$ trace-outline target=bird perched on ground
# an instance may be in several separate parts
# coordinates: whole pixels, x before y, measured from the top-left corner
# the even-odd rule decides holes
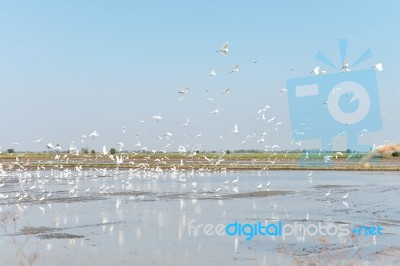
[[[326,200],[328,200],[328,196],[329,197],[331,193],[330,189],[325,195]]]
[[[347,200],[349,193],[347,192],[342,198],[343,200]]]

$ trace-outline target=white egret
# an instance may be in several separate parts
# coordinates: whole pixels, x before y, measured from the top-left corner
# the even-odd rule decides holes
[[[228,88],[224,89],[221,93],[222,94],[229,94],[230,93],[230,89]]]
[[[237,134],[239,133],[237,124],[234,125],[234,130],[231,130],[232,133]]]
[[[154,119],[157,121],[157,122],[162,119],[161,115],[155,115],[151,118]]]
[[[349,66],[349,60],[346,59],[343,64],[341,68],[341,71],[344,72],[348,72],[350,71]]]
[[[183,122],[181,125],[182,126],[187,127],[189,123],[189,117],[184,124]]]
[[[103,147],[102,151],[103,155],[107,155],[107,153],[108,153],[105,145],[103,145]]]
[[[377,71],[382,72],[383,70],[383,63],[379,63],[375,65],[371,68],[375,68]]]
[[[181,101],[185,95],[187,95],[189,91],[192,87],[193,86],[189,86],[180,91],[178,91],[179,97],[179,101]]]
[[[219,107],[220,106],[217,106],[217,108],[209,113],[212,113],[210,114],[217,115],[221,110]]]
[[[213,77],[217,75],[215,71],[215,66],[209,74],[209,76]]]
[[[258,110],[258,114],[263,113],[265,113],[267,111],[265,110],[271,107],[268,105],[265,106],[265,107]]]
[[[92,137],[92,140],[94,140],[96,136],[97,138],[99,135],[95,129],[93,132],[89,134],[89,137]]]
[[[230,73],[239,72],[239,65],[237,64],[235,64],[230,72]]]
[[[218,52],[220,52],[223,56],[227,56],[229,50],[228,47],[229,42],[228,41],[224,43],[219,50],[215,51]]]
[[[310,72],[313,73],[316,75],[317,75],[321,76],[325,74],[326,72],[325,70],[321,70],[319,66],[316,67]]]
[[[348,191],[342,198],[343,200],[347,200],[347,199],[349,195]]]
[[[328,196],[329,197],[331,193],[330,189],[325,195],[326,200],[328,200]]]
[[[280,95],[281,97],[283,92],[287,93],[288,91],[288,90],[284,88],[279,91]]]

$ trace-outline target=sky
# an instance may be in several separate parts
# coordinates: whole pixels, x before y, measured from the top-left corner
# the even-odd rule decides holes
[[[319,139],[294,141],[296,127],[291,121],[287,95],[279,90],[286,88],[286,81],[293,78],[313,76],[311,72],[318,65],[330,74],[338,71],[314,59],[319,50],[340,68],[342,64],[339,53],[338,39],[348,39],[348,60],[352,62],[367,49],[373,50],[373,56],[352,71],[367,69],[377,63],[384,63],[384,72],[376,72],[382,125],[383,129],[358,136],[359,142],[369,145],[400,141],[398,103],[399,95],[400,38],[397,33],[400,20],[397,11],[400,5],[396,2],[355,1],[215,1],[0,1],[0,83],[2,119],[0,134],[0,145],[2,153],[11,148],[20,151],[44,151],[47,143],[58,144],[67,151],[72,143],[79,149],[85,147],[100,151],[104,144],[108,149],[122,142],[125,150],[156,150],[177,151],[180,145],[188,150],[199,149],[208,151],[250,149],[269,150],[274,144],[279,146],[278,150],[320,148]],[[216,51],[228,40],[229,50],[227,57]],[[334,139],[332,146],[342,150],[346,145],[343,139]],[[189,91],[180,101],[178,92],[189,86]],[[265,121],[257,110],[269,106],[264,115]],[[239,72],[230,73],[234,64],[239,64]],[[93,139],[88,137],[94,130],[100,135]],[[221,110],[216,116],[210,113],[217,108]],[[217,75],[212,78],[209,74],[213,68]],[[231,89],[229,94],[220,93],[227,88]],[[152,119],[156,115],[163,117],[158,121]],[[239,132],[233,133],[235,123]],[[42,138],[42,143],[32,142]],[[166,133],[171,133],[172,137],[167,138]],[[188,126],[181,126],[188,120]],[[320,126],[312,125],[311,130]]]

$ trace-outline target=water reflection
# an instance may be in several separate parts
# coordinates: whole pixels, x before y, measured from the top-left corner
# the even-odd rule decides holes
[[[214,258],[224,253],[230,263],[235,258],[251,254],[259,264],[268,264],[270,258],[280,258],[275,254],[280,244],[288,244],[299,250],[305,247],[321,245],[318,239],[307,236],[304,230],[283,240],[280,236],[257,236],[248,242],[243,235],[216,235],[215,225],[236,222],[253,224],[259,222],[276,223],[280,221],[287,223],[297,222],[307,224],[320,221],[332,222],[337,224],[372,225],[386,221],[386,229],[392,234],[384,237],[368,236],[362,244],[368,253],[370,246],[396,245],[395,237],[399,236],[399,221],[394,211],[399,209],[396,203],[386,199],[396,199],[399,189],[396,173],[386,173],[314,172],[307,177],[308,172],[294,171],[222,173],[185,171],[116,170],[104,169],[77,170],[59,169],[54,170],[10,172],[3,176],[4,184],[0,189],[0,195],[9,195],[0,197],[0,212],[4,213],[7,207],[19,214],[14,232],[20,232],[25,225],[33,228],[49,227],[40,233],[65,232],[85,236],[80,238],[46,240],[43,250],[64,252],[65,240],[71,248],[76,247],[88,250],[113,251],[117,245],[124,252],[141,252],[146,254],[150,248],[154,248],[154,254],[181,256],[180,250],[184,250],[188,257],[207,256]],[[349,238],[345,236],[333,236],[328,240],[331,245],[349,245]],[[342,197],[348,190],[352,196],[343,202]],[[331,194],[327,203],[324,196],[329,189]],[[191,233],[191,225],[200,227]],[[45,241],[38,238],[30,238],[30,241]],[[212,230],[205,229],[208,224],[214,226]],[[274,193],[288,190],[291,194]],[[269,182],[274,185],[268,190]],[[230,252],[225,247],[232,247]]]

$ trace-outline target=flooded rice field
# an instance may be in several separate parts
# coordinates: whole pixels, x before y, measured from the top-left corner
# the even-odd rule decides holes
[[[0,265],[108,265],[115,263],[122,265],[172,264],[176,265],[233,264],[249,265],[314,264],[337,265],[394,265],[400,263],[400,177],[398,172],[360,171],[216,171],[182,170],[170,171],[143,169],[127,170],[94,169],[72,170],[3,171],[0,186]]]

